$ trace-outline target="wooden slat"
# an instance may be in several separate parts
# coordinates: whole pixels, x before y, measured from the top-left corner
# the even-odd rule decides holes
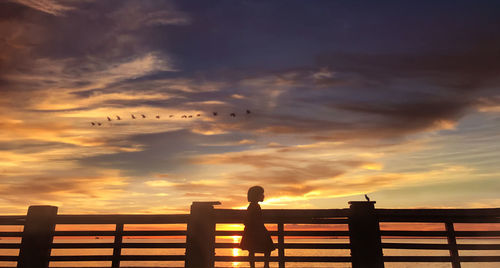
[[[348,209],[315,209],[280,210],[268,209],[262,211],[263,215],[263,219],[265,223],[288,222],[292,222],[300,219],[323,218],[330,218],[347,217],[350,213]],[[243,222],[244,217],[246,210],[216,209],[215,208],[216,219],[217,222],[221,222],[224,221],[234,223],[239,223]]]
[[[0,256],[0,261],[16,261],[18,260],[18,256]]]
[[[239,243],[215,243],[215,248],[239,248]]]
[[[21,244],[19,243],[0,243],[0,248],[3,249],[19,249]]]
[[[500,236],[500,231],[455,231],[456,237],[495,237]]]
[[[348,244],[342,243],[284,243],[284,248],[287,249],[350,249],[350,245]],[[218,248],[239,248],[239,243],[216,243],[215,247]]]
[[[500,250],[500,244],[459,244],[457,245],[459,250]]]
[[[500,256],[462,256],[460,257],[459,257],[461,262],[500,262]]]
[[[113,256],[111,255],[84,255],[74,256],[67,255],[63,256],[50,256],[49,260],[54,262],[61,261],[112,261]]]
[[[448,250],[450,245],[446,244],[429,244],[409,243],[382,243],[382,248],[401,249],[430,249],[437,250],[435,249]]]
[[[389,236],[408,237],[446,237],[446,235],[447,235],[445,231],[381,231],[381,235],[384,236]]]
[[[185,236],[188,231],[182,230],[153,230],[149,231],[123,231],[123,236]],[[115,231],[56,231],[54,236],[115,236]]]
[[[82,248],[113,248],[114,244],[115,243],[53,243],[52,246],[52,248],[63,249]]]
[[[123,236],[183,236],[187,235],[187,231],[185,230],[155,230],[153,231],[123,231]]]
[[[121,258],[122,261],[184,261],[185,259],[185,255],[122,255]]]
[[[0,237],[22,237],[23,232],[0,232]]]
[[[409,223],[424,222],[433,223],[438,222],[443,223],[451,219],[454,223],[500,223],[500,218],[483,218],[479,217],[473,218],[448,217],[430,216],[401,216],[395,215],[393,216],[384,216],[379,218],[379,222],[404,222]]]
[[[298,256],[286,256],[285,259],[286,262],[351,262],[351,257],[347,256],[337,256],[333,257],[325,256],[316,256],[312,257]]]
[[[129,224],[178,224],[187,223],[189,216],[188,214],[166,215],[122,215],[118,214],[116,215],[58,215],[56,218],[56,224],[114,224],[118,223]]]
[[[448,218],[453,217],[487,217],[485,216],[494,217],[500,217],[500,208],[485,208],[481,209],[375,209],[375,213],[380,217],[387,216],[425,216],[432,216],[443,217],[443,216]]]
[[[25,215],[11,215],[7,216],[0,216],[0,225],[24,225],[26,217]]]
[[[186,248],[186,243],[123,243],[122,246],[122,248]]]
[[[349,249],[351,248],[349,244],[333,243],[285,243],[283,248],[290,249]]]
[[[113,236],[115,235],[115,231],[55,231],[54,234],[54,236]]]
[[[348,222],[347,218],[337,219],[317,218],[304,218],[300,219],[283,219],[280,221],[286,224],[348,224]]]
[[[451,257],[449,256],[383,256],[384,263],[385,262],[451,262]]]
[[[343,262],[347,262],[346,263],[351,261],[351,257],[345,256],[337,256],[333,257],[325,256],[285,256],[285,262]],[[226,262],[243,262],[248,261],[248,256],[215,256],[215,261]],[[276,257],[270,257],[270,262],[278,262],[280,258]],[[256,256],[255,259],[257,261],[264,261],[264,256]]]
[[[348,220],[343,218],[332,219],[326,218],[282,218],[284,219],[279,219],[279,221],[284,223],[285,224],[348,224]],[[219,218],[218,220],[217,218],[217,223],[243,224],[243,218],[233,219],[235,218]],[[274,220],[268,220],[270,221],[265,221],[266,224],[272,224],[277,222]]]
[[[243,235],[243,231],[231,230],[227,231],[223,231],[219,230],[220,231],[216,231],[215,234],[217,236],[241,236]]]
[[[185,260],[185,255],[122,255],[120,258],[121,261],[181,261]],[[76,256],[51,256],[49,260],[54,262],[59,261],[112,261],[113,257],[112,255],[80,255]]]
[[[284,231],[284,235],[287,236],[326,236],[324,237],[333,236],[349,236],[349,232],[347,231]],[[273,232],[270,233],[273,234]]]
[[[81,248],[107,248],[112,249],[115,243],[53,243],[52,248],[64,249]],[[186,248],[186,243],[122,243],[122,248]]]
[[[287,236],[304,236],[302,237],[312,236],[316,237],[320,236],[324,237],[341,236],[349,236],[349,232],[347,231],[284,231],[285,238]],[[243,231],[229,230],[231,231],[216,231],[216,236],[241,236],[243,233]],[[277,236],[279,232],[275,231],[270,231],[269,233],[273,236]]]
[[[348,220],[343,218],[334,219],[322,218],[281,218],[283,219],[279,219],[279,221],[284,223],[285,224],[348,224]],[[224,218],[220,217],[222,218],[217,219],[217,223],[234,224],[243,224],[243,218],[233,218],[235,217],[228,218]],[[267,224],[272,224],[277,222],[277,220],[270,219],[264,222]]]

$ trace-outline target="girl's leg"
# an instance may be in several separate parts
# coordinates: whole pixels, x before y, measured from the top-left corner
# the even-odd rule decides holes
[[[269,252],[265,252],[264,255],[265,259],[264,268],[269,268],[269,262],[270,256],[270,252],[268,251]]]
[[[255,259],[255,253],[251,251],[249,251],[249,256],[248,254],[249,258],[250,268],[255,268],[255,262],[254,257]]]

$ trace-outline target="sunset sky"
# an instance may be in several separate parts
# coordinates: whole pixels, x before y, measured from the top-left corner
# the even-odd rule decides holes
[[[224,209],[246,207],[246,191],[252,185],[262,185],[267,193],[263,208],[345,208],[350,200],[363,200],[366,193],[383,208],[441,207],[500,207],[500,1],[275,1],[243,0],[191,1],[5,0],[0,2],[0,214],[23,214],[29,205],[56,205],[61,213],[175,213],[187,211],[192,201],[221,201]]]

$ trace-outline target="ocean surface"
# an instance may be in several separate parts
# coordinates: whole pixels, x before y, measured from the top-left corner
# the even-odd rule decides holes
[[[284,255],[291,256],[349,256],[349,250],[337,249],[286,249]],[[448,256],[448,250],[409,250],[387,249],[383,251],[385,256]],[[112,249],[54,249],[51,254],[55,256],[68,255],[112,255]],[[122,254],[127,255],[175,255],[184,254],[185,249],[123,249]],[[136,262],[121,262],[122,267],[183,267],[183,262],[147,261],[140,261]],[[52,262],[49,267],[62,267],[66,266],[81,267],[110,267],[111,263],[108,260],[103,262]],[[397,267],[408,268],[426,267],[437,268],[451,267],[450,263],[386,263],[384,267],[391,268]],[[54,243],[108,243],[113,242],[113,238],[102,237],[98,239],[79,238],[77,239],[55,237]],[[295,268],[304,267],[351,267],[351,263],[286,263],[286,267]],[[285,243],[347,243],[346,239],[315,239],[287,238]],[[184,242],[184,239],[150,239],[128,238],[125,237],[123,242],[130,243],[153,243]],[[414,243],[446,243],[446,239],[384,239],[383,242]],[[460,256],[500,256],[500,250],[459,251]],[[500,239],[458,239],[457,243],[470,244],[500,244]],[[238,249],[216,249],[216,256],[246,256],[248,252]],[[500,263],[462,263],[462,267],[467,268],[496,268],[500,267]],[[225,267],[242,268],[249,267],[247,262],[218,262],[215,267]],[[218,237],[216,242],[239,242],[239,237]],[[0,255],[18,255],[18,249],[0,249]],[[0,262],[0,267],[16,267],[14,262]],[[0,243],[16,243],[15,239],[7,239],[3,238]],[[278,263],[271,263],[271,267],[278,267]],[[275,250],[271,256],[277,256],[277,250]],[[262,263],[258,263],[256,267],[262,267]]]

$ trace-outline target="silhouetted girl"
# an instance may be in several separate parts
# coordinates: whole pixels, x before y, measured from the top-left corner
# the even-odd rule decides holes
[[[248,191],[247,198],[250,203],[248,207],[244,222],[245,227],[240,245],[241,249],[249,251],[250,265],[251,268],[255,268],[255,260],[254,262],[255,253],[264,253],[265,259],[264,268],[269,268],[269,260],[270,254],[275,248],[272,240],[268,231],[264,225],[262,217],[262,213],[260,205],[257,203],[264,200],[264,189],[260,186],[253,186]]]

